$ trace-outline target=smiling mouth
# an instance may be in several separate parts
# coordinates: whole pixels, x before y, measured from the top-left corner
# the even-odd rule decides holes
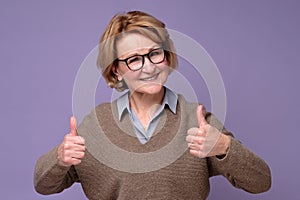
[[[159,74],[160,73],[156,74],[150,77],[140,79],[140,80],[145,81],[152,81],[157,79],[159,75]]]

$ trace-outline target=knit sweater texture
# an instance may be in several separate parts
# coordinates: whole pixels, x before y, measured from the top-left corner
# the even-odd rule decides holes
[[[271,176],[269,167],[263,160],[244,146],[227,131],[214,115],[208,112],[204,113],[207,121],[223,133],[231,136],[230,148],[226,156],[221,159],[216,157],[198,158],[190,154],[185,139],[189,128],[198,126],[196,112],[197,104],[187,102],[180,94],[176,114],[165,108],[154,134],[146,144],[141,144],[135,135],[128,114],[123,115],[119,122],[118,118],[116,102],[102,104],[96,107],[83,121],[78,128],[78,133],[86,140],[86,150],[85,157],[79,165],[68,167],[59,166],[57,158],[57,147],[40,157],[36,164],[34,182],[36,191],[42,194],[49,194],[58,193],[69,187],[76,182],[80,182],[88,199],[95,200],[139,200],[143,199],[160,200],[176,199],[181,200],[206,199],[210,191],[209,178],[218,175],[224,176],[234,187],[239,188],[251,193],[260,193],[268,190],[271,185]]]

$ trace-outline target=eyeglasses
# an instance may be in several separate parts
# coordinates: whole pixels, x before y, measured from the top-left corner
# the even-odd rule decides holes
[[[143,55],[137,55],[131,56],[123,60],[117,59],[117,61],[120,61],[125,62],[128,68],[133,71],[137,71],[141,69],[144,65],[145,60],[145,56],[147,56],[147,57],[151,63],[156,64],[162,63],[165,59],[165,53],[164,49],[160,48],[157,48],[152,50],[148,53]]]

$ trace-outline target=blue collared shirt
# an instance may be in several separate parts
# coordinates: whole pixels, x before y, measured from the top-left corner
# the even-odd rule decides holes
[[[160,117],[166,105],[168,105],[169,109],[173,112],[172,113],[176,114],[176,112],[178,97],[173,91],[167,88],[164,89],[166,89],[164,98],[162,104],[151,118],[151,119],[148,127],[146,131],[145,129],[138,118],[134,112],[130,107],[129,100],[129,91],[127,92],[117,99],[117,104],[119,120],[121,121],[122,120],[122,116],[126,110],[128,113],[136,133],[137,137],[142,144],[144,144],[148,141],[149,141],[158,123]]]

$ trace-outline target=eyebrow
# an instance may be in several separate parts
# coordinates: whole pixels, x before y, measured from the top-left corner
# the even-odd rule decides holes
[[[147,48],[148,52],[148,53],[154,49],[159,48],[161,47],[157,44],[153,45],[152,47],[146,48],[142,48],[138,50],[144,50],[145,49],[146,50]],[[130,57],[141,55],[144,55],[136,52],[135,53],[129,54],[124,54],[127,56],[123,59],[122,60],[126,59]]]

